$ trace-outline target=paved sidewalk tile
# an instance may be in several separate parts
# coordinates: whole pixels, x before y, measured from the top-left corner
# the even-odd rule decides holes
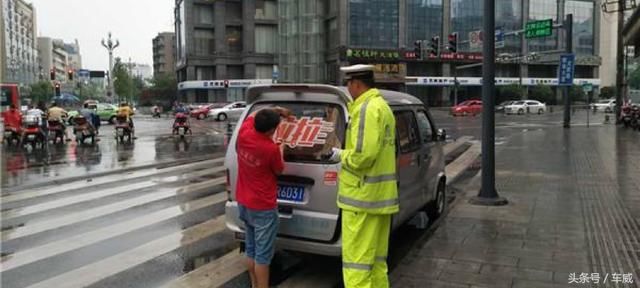
[[[392,287],[483,287],[534,288],[557,287],[640,287],[640,199],[640,145],[636,144],[640,137],[639,133],[609,125],[595,127],[549,128],[515,133],[503,144],[496,148],[496,190],[511,203],[501,207],[473,206],[467,200],[476,195],[480,185],[479,176],[464,187],[465,195],[459,195],[455,205],[431,237],[424,243],[420,243],[391,273]]]

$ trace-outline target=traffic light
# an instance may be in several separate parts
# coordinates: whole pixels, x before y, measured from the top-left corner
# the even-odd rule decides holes
[[[50,69],[50,80],[53,80],[51,81],[55,80],[55,69]]]
[[[452,33],[448,35],[448,50],[453,53],[456,53],[457,51],[457,33]]]
[[[71,70],[68,70],[67,74],[68,78],[69,81],[73,81],[73,70],[69,69]]]
[[[61,96],[61,87],[60,83],[55,83],[55,96]]]
[[[429,47],[430,57],[437,57],[439,54],[439,36],[433,36],[431,39]]]
[[[418,40],[417,39],[414,43],[414,52],[416,56],[417,59],[422,59],[421,55],[422,47],[422,41]]]

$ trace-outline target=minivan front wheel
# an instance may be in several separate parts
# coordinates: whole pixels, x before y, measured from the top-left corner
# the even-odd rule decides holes
[[[427,204],[427,208],[426,211],[430,221],[432,222],[437,219],[442,215],[443,215],[446,209],[446,185],[444,181],[441,181],[438,187],[436,194],[436,198]]]

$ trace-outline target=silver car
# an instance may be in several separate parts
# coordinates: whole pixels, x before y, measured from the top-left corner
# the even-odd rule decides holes
[[[283,122],[273,137],[288,144],[284,151],[285,169],[278,179],[278,206],[280,222],[276,246],[281,249],[316,254],[336,256],[341,255],[340,212],[336,204],[339,163],[331,162],[322,156],[330,152],[332,147],[343,147],[348,120],[347,103],[352,100],[345,89],[326,85],[258,85],[247,88],[248,109],[242,114],[242,120],[250,113],[260,108],[277,105],[290,109],[295,116],[295,121]],[[400,212],[394,215],[392,229],[397,228],[422,210],[433,220],[443,213],[446,206],[446,180],[442,147],[446,136],[444,130],[437,130],[426,107],[419,99],[404,93],[380,90],[395,114],[397,129],[397,167],[400,207]],[[236,201],[237,157],[235,148],[240,125],[237,125],[229,143],[226,157],[228,197],[225,208],[227,227],[234,232],[236,240],[242,241],[244,237],[244,225],[239,218],[238,205]]]
[[[220,121],[224,121],[228,119],[238,119],[243,112],[245,111],[246,107],[246,102],[242,101],[238,101],[226,105],[222,107],[218,108],[213,108],[208,112],[208,116],[216,120]]]

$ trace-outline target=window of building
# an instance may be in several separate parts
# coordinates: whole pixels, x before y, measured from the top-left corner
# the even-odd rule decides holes
[[[349,33],[350,37],[349,42],[351,46],[373,48],[398,48],[399,26],[399,4],[397,0],[370,0],[366,1],[362,0],[349,0]]]
[[[442,0],[432,0],[428,1],[420,0],[407,0],[407,7],[406,11],[407,15],[406,19],[407,37],[406,47],[413,47],[413,43],[417,40],[427,40],[436,35],[440,35],[442,30],[442,9],[443,11]]]
[[[215,37],[213,29],[194,29],[194,39],[193,37],[194,44],[194,51],[195,55],[202,56],[207,56],[215,53]]]
[[[225,20],[228,21],[236,22],[237,21],[241,21],[242,17],[242,4],[239,0],[238,2],[225,2]]]
[[[214,13],[213,6],[209,5],[196,5],[194,11],[195,15],[196,14],[194,18],[195,18],[198,24],[213,25],[214,23]]]
[[[228,65],[227,68],[227,75],[229,79],[243,79],[244,77],[244,69],[242,65]]]
[[[257,0],[256,3],[256,8],[255,19],[273,20],[277,20],[277,5],[276,1],[272,0]]]
[[[576,54],[587,55],[593,55],[594,51],[593,42],[594,44],[594,2],[577,1],[569,0],[565,2],[565,14],[573,14],[573,44]]]
[[[210,80],[215,79],[215,67],[196,67],[196,80]]]
[[[458,33],[458,52],[477,52],[481,50],[481,45],[476,46],[472,46],[469,41],[469,36],[471,32],[482,30],[484,13],[482,0],[452,0],[451,5],[452,32]],[[521,29],[521,25],[522,19],[521,15],[522,11],[522,6],[520,1],[504,0],[496,0],[495,9],[496,23],[496,27],[500,27],[505,31],[512,31]],[[509,52],[514,53],[521,51],[520,42],[520,37],[505,37],[505,47],[496,49],[501,53]],[[441,37],[441,44],[447,41],[447,37]]]
[[[255,53],[268,53],[273,54],[277,52],[277,48],[278,34],[276,26],[256,25],[255,28]]]
[[[270,79],[272,78],[273,66],[271,65],[256,65],[256,79]]]
[[[228,49],[228,52],[233,53],[240,53],[243,51],[242,32],[242,28],[240,27],[228,26],[226,28],[226,36],[225,38]]]

